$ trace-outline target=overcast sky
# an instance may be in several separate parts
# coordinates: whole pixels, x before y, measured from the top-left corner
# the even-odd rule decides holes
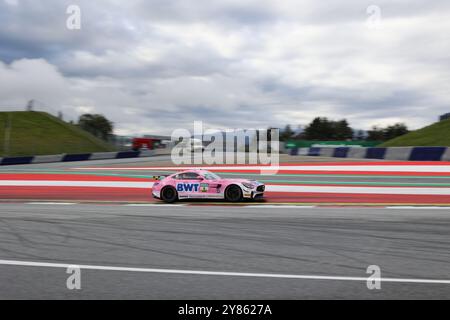
[[[335,119],[347,118],[354,128],[368,129],[373,125],[386,125],[401,121],[415,129],[436,121],[439,115],[450,111],[450,1],[446,0],[344,0],[311,1],[295,0],[113,0],[109,1],[21,0],[0,0],[0,110],[22,109],[31,97],[54,110],[62,110],[67,118],[72,119],[85,112],[102,113],[113,121],[119,134],[169,133],[176,128],[191,128],[194,120],[202,120],[210,128],[261,128],[276,126],[307,124],[314,116],[324,116]],[[66,26],[68,5],[77,4],[81,10],[81,30],[69,30]],[[381,19],[377,20],[376,8],[367,10],[370,5],[376,5],[381,11]]]

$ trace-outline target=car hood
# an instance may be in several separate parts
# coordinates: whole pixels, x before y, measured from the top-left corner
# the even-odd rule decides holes
[[[257,185],[259,185],[264,184],[260,182],[255,180],[243,179],[228,179],[224,178],[226,179],[221,179],[219,183],[249,183]]]

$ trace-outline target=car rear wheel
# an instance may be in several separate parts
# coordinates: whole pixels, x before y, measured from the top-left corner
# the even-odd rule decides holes
[[[241,201],[243,197],[241,188],[239,186],[235,185],[232,185],[228,187],[225,192],[225,199],[228,201],[233,202],[237,202]]]
[[[166,187],[161,190],[161,194],[160,196],[162,200],[168,203],[172,203],[178,200],[178,194],[174,187]]]

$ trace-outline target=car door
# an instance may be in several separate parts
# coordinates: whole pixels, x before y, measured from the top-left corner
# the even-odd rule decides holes
[[[202,176],[202,180],[200,182],[200,190],[201,196],[202,198],[219,199],[223,197],[221,194],[221,186],[220,181],[214,180],[209,180],[206,178]]]

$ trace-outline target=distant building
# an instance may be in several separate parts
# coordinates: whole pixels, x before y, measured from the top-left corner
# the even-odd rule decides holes
[[[441,121],[445,120],[450,119],[450,112],[445,114],[444,114],[440,116],[440,121]]]
[[[144,138],[150,139],[154,142],[153,143],[154,148],[160,148],[167,147],[171,145],[171,136],[155,135],[144,135]]]

